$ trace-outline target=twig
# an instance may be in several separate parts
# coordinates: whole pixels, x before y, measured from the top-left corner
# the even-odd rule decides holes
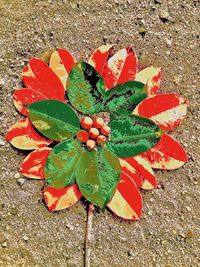
[[[90,203],[89,206],[88,211],[87,224],[86,228],[85,243],[85,267],[90,267],[90,260],[91,244],[91,236],[92,238],[91,234],[93,218],[94,204]]]

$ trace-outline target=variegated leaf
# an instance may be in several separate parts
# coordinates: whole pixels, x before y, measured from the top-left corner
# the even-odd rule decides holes
[[[157,185],[156,178],[149,162],[144,158],[140,156],[135,156],[135,157],[120,159],[120,163],[122,171],[129,175],[130,179],[132,179],[139,188],[146,189],[146,190],[155,188]]]
[[[161,136],[161,132],[159,127],[154,124],[154,122],[146,118],[133,115],[127,116],[119,116],[113,119],[111,118],[110,126],[111,128],[110,140],[106,143],[106,147],[116,155],[117,157],[124,158],[135,156],[141,153],[146,151],[155,145],[159,140]]]
[[[69,75],[67,82],[67,94],[70,102],[74,108],[81,112],[85,114],[92,114],[96,113],[101,106],[103,94],[105,93],[104,82],[100,76],[91,65],[82,61],[74,65]]]
[[[74,183],[75,183],[75,168],[82,149],[82,145],[81,144],[78,140],[74,139],[69,140],[59,144],[53,148],[47,160],[46,164],[44,168],[44,172],[46,185],[51,187],[58,188],[64,188]]]
[[[14,104],[17,110],[21,113],[26,116],[28,116],[28,111],[26,106],[38,101],[40,101],[48,98],[44,95],[34,90],[25,88],[23,90],[23,88],[21,89],[16,89],[13,94],[14,102]]]
[[[68,76],[68,75],[72,68],[75,63],[75,60],[73,56],[66,50],[62,49],[57,49],[59,50],[54,51],[51,56],[50,58],[49,65],[50,67],[54,72],[60,80],[64,88],[66,89],[66,83]]]
[[[62,189],[57,189],[52,187],[48,187],[44,190],[44,194],[43,192],[45,202],[50,212],[51,211],[55,211],[62,210],[68,208],[69,208],[75,204],[81,197],[82,196],[77,187],[76,184],[74,184]]]
[[[137,220],[140,218],[142,210],[142,199],[139,191],[136,185],[132,179],[125,173],[122,170],[120,180],[117,187],[116,191],[113,197],[109,203],[107,205],[116,215],[124,219]]]
[[[52,141],[47,139],[44,137],[38,134],[37,132],[31,124],[31,123],[28,118],[25,118],[16,123],[12,126],[9,129],[5,137],[13,146],[19,149],[30,150],[36,149],[39,148],[44,147],[50,144]]]
[[[103,76],[106,88],[109,89],[119,84],[121,84],[131,80],[134,80],[137,70],[137,58],[135,53],[132,48],[132,46],[130,46],[130,47],[122,49],[118,51],[111,57],[108,60],[104,67],[103,72]]]
[[[57,140],[59,141],[68,139],[72,137],[76,134],[80,127],[80,123],[77,115],[74,111],[68,104],[55,100],[43,100],[32,104],[28,106],[29,113],[29,117],[31,121],[35,128],[45,136],[53,140]]]
[[[187,101],[185,101],[182,97],[175,94],[159,94],[145,99],[136,107],[133,113],[134,114],[148,118],[152,120],[164,130],[171,130],[181,123],[185,117],[186,116],[187,106]]]
[[[26,87],[34,90],[44,95],[49,99],[56,99],[62,101],[64,101],[65,95],[65,90],[62,84],[57,76],[49,66],[44,62],[40,59],[36,58],[32,58],[27,66],[23,69],[22,79]]]
[[[161,69],[163,68],[158,68],[151,66],[152,67],[148,67],[142,70],[136,74],[135,80],[145,84],[147,85],[147,93],[149,96],[154,95],[158,92],[160,86],[161,78]]]
[[[188,161],[187,156],[187,155],[184,149],[175,139],[171,137],[167,134],[164,134],[158,143],[151,149],[143,154],[148,160],[153,168],[158,169],[164,169],[171,170],[176,169],[182,166]]]
[[[46,163],[46,161],[51,150],[51,148],[50,148],[44,147],[46,148],[41,148],[30,153],[23,161],[20,166],[19,172],[23,174],[25,177],[35,179],[44,179],[44,167]]]
[[[103,74],[103,70],[105,65],[106,64],[108,59],[113,53],[113,49],[114,45],[112,44],[110,45],[103,45],[96,49],[91,55],[88,62],[90,65],[94,67],[97,72],[101,75]]]

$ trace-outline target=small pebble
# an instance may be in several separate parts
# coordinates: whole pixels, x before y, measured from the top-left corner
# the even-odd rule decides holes
[[[161,22],[165,22],[169,21],[170,15],[168,11],[166,10],[162,10],[159,16],[159,18],[163,21]]]
[[[21,186],[24,184],[25,180],[26,179],[20,178],[17,180],[17,183]]]
[[[5,145],[5,142],[4,141],[0,139],[0,145],[3,146]]]
[[[186,205],[186,210],[190,212],[191,211],[191,207],[187,206]]]
[[[16,173],[14,176],[15,179],[19,179],[20,177],[20,173]]]
[[[7,248],[8,245],[7,242],[4,242],[0,245],[4,248]]]
[[[23,238],[22,239],[26,242],[27,242],[29,238],[25,235],[21,237]]]

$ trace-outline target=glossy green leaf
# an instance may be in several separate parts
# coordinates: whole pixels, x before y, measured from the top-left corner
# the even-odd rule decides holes
[[[119,160],[117,157],[105,148],[100,148],[96,151],[94,150],[90,152],[90,151],[85,150],[82,155],[81,155],[77,164],[76,175],[76,180],[80,191],[87,200],[98,206],[103,209],[107,203],[112,197],[116,189],[120,176],[120,172],[121,170]]]
[[[81,152],[82,148],[81,143],[75,139],[71,139],[69,140],[59,144],[52,149],[49,155],[44,168],[44,174],[46,185],[51,187],[58,188],[65,188],[65,187],[75,183],[75,172],[74,174],[76,164]]]
[[[67,92],[70,102],[73,106],[75,108],[79,111],[85,114],[92,114],[96,112],[100,108],[102,101],[102,96],[105,92],[104,87],[104,81],[92,66],[84,62],[77,62],[71,70],[68,77],[67,84]]]
[[[45,136],[53,140],[65,140],[70,138],[74,136],[78,131],[80,127],[79,119],[76,114],[70,106],[65,103],[55,100],[41,100],[43,101],[36,102],[28,106],[29,113],[29,117],[31,121],[35,128]]]
[[[161,131],[159,127],[152,121],[146,118],[134,115],[127,116],[122,116],[118,118],[111,119],[110,125],[111,129],[110,141],[106,143],[107,148],[111,151],[118,157],[125,158],[137,155],[148,150],[156,144],[159,140],[161,136]]]
[[[140,103],[143,99],[147,97],[146,86],[142,83],[135,81],[130,81],[123,84],[118,85],[111,89],[106,92],[103,101],[103,107],[100,109],[103,111],[122,113],[130,114],[138,103]]]

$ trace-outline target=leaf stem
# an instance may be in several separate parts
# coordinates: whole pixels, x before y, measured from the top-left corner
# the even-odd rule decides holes
[[[86,227],[85,244],[85,267],[90,267],[90,260],[91,244],[91,240],[92,234],[91,236],[92,226],[93,218],[94,204],[90,203],[88,209],[87,225]]]

